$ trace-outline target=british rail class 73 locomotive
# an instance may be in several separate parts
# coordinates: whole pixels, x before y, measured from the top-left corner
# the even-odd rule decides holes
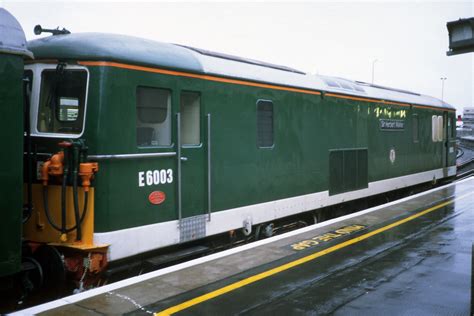
[[[455,131],[455,109],[438,99],[416,93],[333,77],[309,75],[291,68],[185,46],[163,43],[127,36],[93,33],[71,34],[65,30],[54,30],[54,35],[30,41],[28,47],[36,58],[25,65],[25,75],[31,82],[28,138],[32,149],[25,153],[24,164],[32,167],[31,192],[30,199],[25,194],[25,203],[33,205],[31,216],[24,226],[24,237],[31,249],[52,266],[74,275],[77,280],[90,279],[104,270],[108,263],[118,262],[163,248],[231,231],[249,234],[261,224],[357,199],[454,176],[456,172]]]

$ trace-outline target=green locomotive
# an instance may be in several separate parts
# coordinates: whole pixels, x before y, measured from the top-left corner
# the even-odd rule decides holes
[[[2,145],[2,154],[0,158],[0,168],[1,190],[0,208],[2,215],[2,220],[0,224],[0,277],[8,276],[21,271],[21,235],[23,200],[23,167],[21,163],[23,155],[23,134],[24,106],[23,89],[24,85],[23,78],[24,58],[32,58],[32,54],[28,51],[25,36],[19,23],[9,12],[0,7],[0,116],[2,120],[2,131],[0,138]],[[24,216],[29,216],[27,210]]]
[[[415,93],[332,77],[308,75],[295,69],[184,46],[162,43],[126,36],[94,33],[72,34],[58,31],[56,35],[30,41],[28,47],[37,58],[24,69],[32,79],[31,106],[32,164],[37,166],[37,176],[32,186],[34,212],[24,227],[24,237],[32,244],[49,245],[62,254],[68,271],[73,271],[77,278],[101,272],[109,262],[121,260],[162,248],[234,230],[248,234],[259,224],[344,202],[455,176],[455,109],[438,99]]]

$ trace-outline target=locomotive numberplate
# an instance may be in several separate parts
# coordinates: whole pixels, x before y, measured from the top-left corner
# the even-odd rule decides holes
[[[171,169],[163,169],[159,170],[154,170],[142,171],[138,172],[138,183],[139,187],[140,187],[163,184],[168,184],[173,182],[173,170]]]

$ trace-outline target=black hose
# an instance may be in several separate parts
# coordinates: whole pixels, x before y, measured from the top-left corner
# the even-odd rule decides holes
[[[59,231],[63,232],[63,229],[55,224],[50,216],[50,213],[48,203],[48,188],[47,186],[43,186],[43,201],[46,217],[51,226],[55,229]]]
[[[84,200],[83,211],[81,215],[80,222],[81,226],[85,218],[86,212],[87,214],[88,198],[88,191],[85,191],[84,194]]]
[[[78,173],[77,168],[74,168],[73,173],[73,196],[74,212],[77,230],[76,233],[76,240],[80,241],[82,238],[82,231],[79,212],[78,200],[78,196],[77,179]]]
[[[69,172],[67,165],[64,169],[63,179],[61,189],[61,233],[65,234],[66,228],[67,217],[66,204],[66,192],[67,176]]]
[[[55,229],[63,233],[68,233],[76,229],[77,228],[77,224],[70,228],[65,228],[63,232],[61,227],[57,226],[52,219],[50,213],[48,202],[48,188],[47,186],[43,186],[43,196],[44,208],[46,216],[46,217],[50,225]],[[84,202],[83,211],[80,218],[79,223],[79,227],[83,222],[85,218],[87,212],[88,200],[88,191],[84,192]]]

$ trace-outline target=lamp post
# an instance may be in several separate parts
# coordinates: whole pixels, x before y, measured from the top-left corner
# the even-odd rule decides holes
[[[375,64],[378,60],[379,59],[375,59],[374,61],[373,59],[372,66],[372,85],[374,82],[374,76]]]
[[[441,100],[444,101],[444,86],[445,80],[448,78],[444,77],[441,77],[440,79],[442,82],[442,87],[441,96]]]

